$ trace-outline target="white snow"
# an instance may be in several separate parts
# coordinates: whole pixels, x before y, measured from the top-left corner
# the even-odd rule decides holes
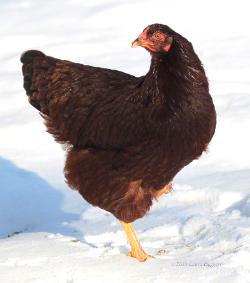
[[[250,282],[250,125],[250,34],[249,1],[240,0],[236,1],[158,0],[153,1],[127,0],[84,1],[76,0],[47,1],[37,0],[11,0],[0,2],[1,43],[0,48],[0,199],[0,282],[44,283],[113,282],[137,282],[170,283],[189,282],[239,283]],[[188,38],[192,42],[204,65],[210,81],[210,88],[218,114],[217,131],[207,153],[184,169],[175,179],[173,191],[156,202],[148,215],[134,224],[143,247],[156,258],[142,264],[126,256],[129,247],[124,234],[117,220],[107,212],[90,206],[75,192],[66,187],[62,172],[64,161],[64,152],[46,132],[40,116],[28,103],[22,85],[21,65],[18,58],[24,50],[35,48],[53,56],[87,64],[117,69],[137,75],[146,73],[149,66],[149,55],[142,49],[131,49],[130,44],[147,25],[156,22],[165,23]]]

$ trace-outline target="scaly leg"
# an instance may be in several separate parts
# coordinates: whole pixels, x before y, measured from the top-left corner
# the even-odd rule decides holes
[[[167,185],[163,188],[159,190],[155,191],[155,194],[154,196],[157,200],[162,194],[166,194],[169,193],[172,189],[172,185],[171,183]]]
[[[122,221],[120,221],[121,224],[124,229],[131,247],[131,250],[128,255],[137,259],[142,262],[148,259],[148,258],[152,258],[152,256],[148,255],[143,249],[140,244],[133,229],[133,227],[131,223],[126,223]]]

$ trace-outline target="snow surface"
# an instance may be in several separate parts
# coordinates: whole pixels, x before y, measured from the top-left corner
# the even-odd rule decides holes
[[[9,0],[0,2],[1,43],[0,48],[0,190],[0,282],[64,283],[91,282],[152,282],[156,283],[171,282],[216,282],[242,283],[250,282],[250,130],[250,36],[249,1],[240,0],[236,1],[160,0],[151,1],[127,0],[84,1],[78,0],[45,1],[37,0]],[[142,49],[131,49],[130,44],[147,25],[156,22],[165,23],[188,38],[193,44],[204,64],[210,81],[210,87],[218,115],[218,123],[216,133],[207,154],[187,167],[175,178],[174,191],[157,201],[148,215],[134,223],[144,249],[156,257],[142,264],[126,256],[129,249],[125,236],[117,220],[107,212],[90,206],[75,192],[66,187],[62,171],[64,160],[64,152],[45,131],[42,121],[36,110],[29,106],[22,85],[19,57],[24,50],[34,48],[56,57],[93,65],[117,69],[137,75],[146,73],[149,66],[149,55]]]

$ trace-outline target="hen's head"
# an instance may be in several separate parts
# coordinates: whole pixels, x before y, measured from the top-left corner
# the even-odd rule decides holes
[[[152,24],[145,28],[138,38],[132,42],[132,47],[142,46],[143,47],[149,51],[153,53],[166,53],[170,50],[173,40],[173,34],[176,33],[167,26],[160,24]]]

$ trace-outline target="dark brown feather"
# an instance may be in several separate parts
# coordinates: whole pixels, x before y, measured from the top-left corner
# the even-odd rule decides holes
[[[129,223],[143,216],[151,206],[155,191],[162,188],[171,181],[179,171],[193,160],[199,157],[206,148],[214,133],[216,122],[216,114],[208,88],[208,84],[203,67],[190,42],[167,27],[163,26],[174,39],[169,52],[165,54],[153,54],[150,69],[146,76],[138,78],[118,71],[78,64],[46,56],[39,51],[28,51],[22,55],[24,84],[30,103],[42,112],[49,133],[53,135],[58,142],[68,145],[65,173],[68,184],[77,190],[89,203],[109,211],[119,219]]]

